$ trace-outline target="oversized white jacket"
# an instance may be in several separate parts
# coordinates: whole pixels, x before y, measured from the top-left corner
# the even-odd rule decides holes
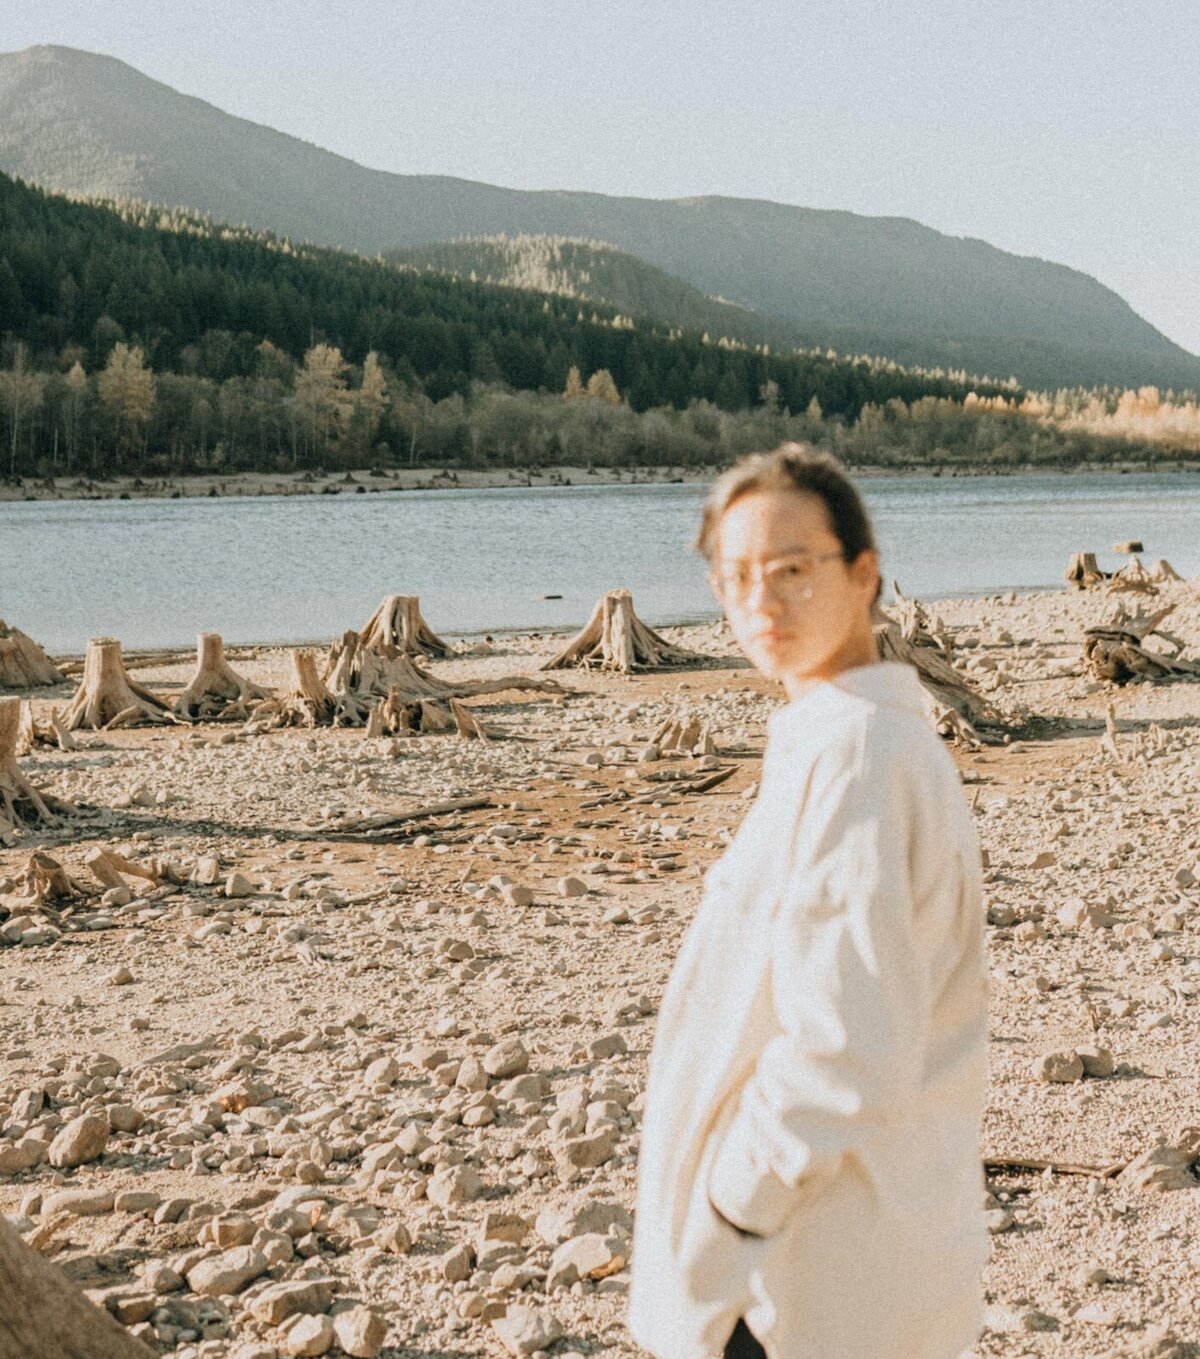
[[[741,1315],[773,1359],[952,1359],[977,1338],[982,1312],[980,1269],[986,1258],[979,1137],[985,1085],[986,1005],[979,850],[956,769],[926,717],[926,697],[911,666],[883,661],[816,684],[770,717],[759,794],[724,856],[706,873],[704,894],[663,999],[650,1066],[640,1158],[630,1309],[633,1336],[660,1359],[696,1359],[719,1351]],[[763,1239],[743,1238],[712,1209],[726,1218]]]

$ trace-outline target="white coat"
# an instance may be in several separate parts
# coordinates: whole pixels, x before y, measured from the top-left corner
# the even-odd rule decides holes
[[[986,998],[979,846],[954,765],[926,717],[927,699],[911,666],[882,661],[816,684],[770,717],[759,794],[724,856],[707,871],[703,896],[663,998],[650,1065],[641,1145],[629,1321],[637,1341],[661,1359],[694,1359],[719,1353],[740,1315],[773,1359],[950,1359],[975,1342],[982,1318],[980,1270],[987,1256],[979,1140],[985,1085]],[[741,1237],[723,1217],[762,1238]]]

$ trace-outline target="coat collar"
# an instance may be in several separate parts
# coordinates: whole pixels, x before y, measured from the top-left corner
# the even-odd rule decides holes
[[[861,703],[911,712],[919,716],[926,716],[929,705],[928,697],[913,666],[898,661],[882,661],[848,669],[829,680],[816,681],[797,697],[773,713],[768,720],[768,734],[783,736],[801,726],[807,730],[818,716]]]

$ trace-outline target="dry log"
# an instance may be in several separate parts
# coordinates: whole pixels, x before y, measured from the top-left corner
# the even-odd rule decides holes
[[[897,597],[896,618],[880,608],[877,612],[875,635],[881,658],[912,664],[930,699],[930,714],[939,733],[968,744],[979,744],[978,725],[1001,725],[999,715],[993,706],[954,666],[947,654],[951,647],[944,630],[936,638],[930,630],[928,616],[919,601],[906,599],[893,583]]]
[[[259,702],[251,712],[251,724],[262,724],[271,728],[294,726],[310,727],[332,724],[339,711],[339,704],[318,675],[315,653],[305,650],[298,650],[290,653],[291,673],[290,682],[283,692]]]
[[[121,875],[143,878],[158,887],[162,879],[156,871],[128,859],[114,851],[96,847],[85,856],[84,864],[105,889],[128,886]]]
[[[1200,663],[1178,659],[1183,647],[1182,640],[1163,630],[1159,625],[1177,606],[1172,604],[1148,614],[1131,614],[1122,606],[1107,623],[1086,630],[1084,640],[1084,658],[1097,678],[1121,685],[1141,676],[1156,680],[1180,676],[1200,675]],[[1174,649],[1171,655],[1150,651],[1141,644],[1152,634],[1165,638]]]
[[[222,637],[218,633],[205,632],[197,635],[197,669],[191,680],[174,701],[174,710],[181,716],[190,720],[245,719],[252,703],[269,697],[267,690],[247,680],[232,669],[226,660]]]
[[[0,620],[0,687],[21,688],[56,684],[63,681],[64,675],[50,660],[41,646],[26,634]]]
[[[368,650],[389,658],[399,655],[423,654],[437,658],[443,658],[453,654],[452,648],[432,631],[420,612],[419,597],[410,595],[388,595],[381,603],[362,630],[362,644]]]
[[[72,805],[50,794],[37,790],[23,775],[17,762],[17,742],[21,721],[22,702],[17,696],[0,698],[0,841],[8,841],[22,827],[56,825],[60,816],[73,814],[76,810]]]
[[[628,589],[614,589],[606,592],[598,602],[587,623],[562,650],[541,666],[543,670],[576,666],[586,668],[591,666],[628,673],[636,669],[649,669],[696,660],[696,654],[671,644],[639,619],[634,611],[632,595]]]
[[[127,1332],[104,1308],[92,1304],[59,1269],[28,1246],[0,1214],[0,1359],[153,1359],[153,1352]]]
[[[68,732],[83,728],[99,729],[177,720],[169,709],[168,704],[129,678],[124,666],[119,641],[112,638],[94,638],[89,641],[80,686],[62,714],[62,725]]]
[[[1094,552],[1073,553],[1064,578],[1077,589],[1087,589],[1103,583],[1109,576],[1099,567]]]

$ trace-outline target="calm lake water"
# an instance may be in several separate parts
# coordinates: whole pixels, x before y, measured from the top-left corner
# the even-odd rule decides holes
[[[603,588],[631,587],[639,614],[656,624],[714,618],[701,563],[689,547],[705,486],[681,485],[391,492],[363,495],[0,504],[0,618],[29,632],[54,654],[80,653],[91,635],[115,634],[129,650],[191,644],[197,631],[218,630],[229,643],[325,641],[348,627],[361,627],[385,593],[416,593],[434,630],[449,634],[581,625]],[[1200,475],[1103,473],[975,478],[870,478],[861,483],[877,523],[886,580],[897,579],[905,593],[931,597],[1059,586],[1071,551],[1095,550],[1110,568],[1120,563],[1108,550],[1119,539],[1142,538],[1148,562],[1164,556],[1185,576],[1200,575]]]

